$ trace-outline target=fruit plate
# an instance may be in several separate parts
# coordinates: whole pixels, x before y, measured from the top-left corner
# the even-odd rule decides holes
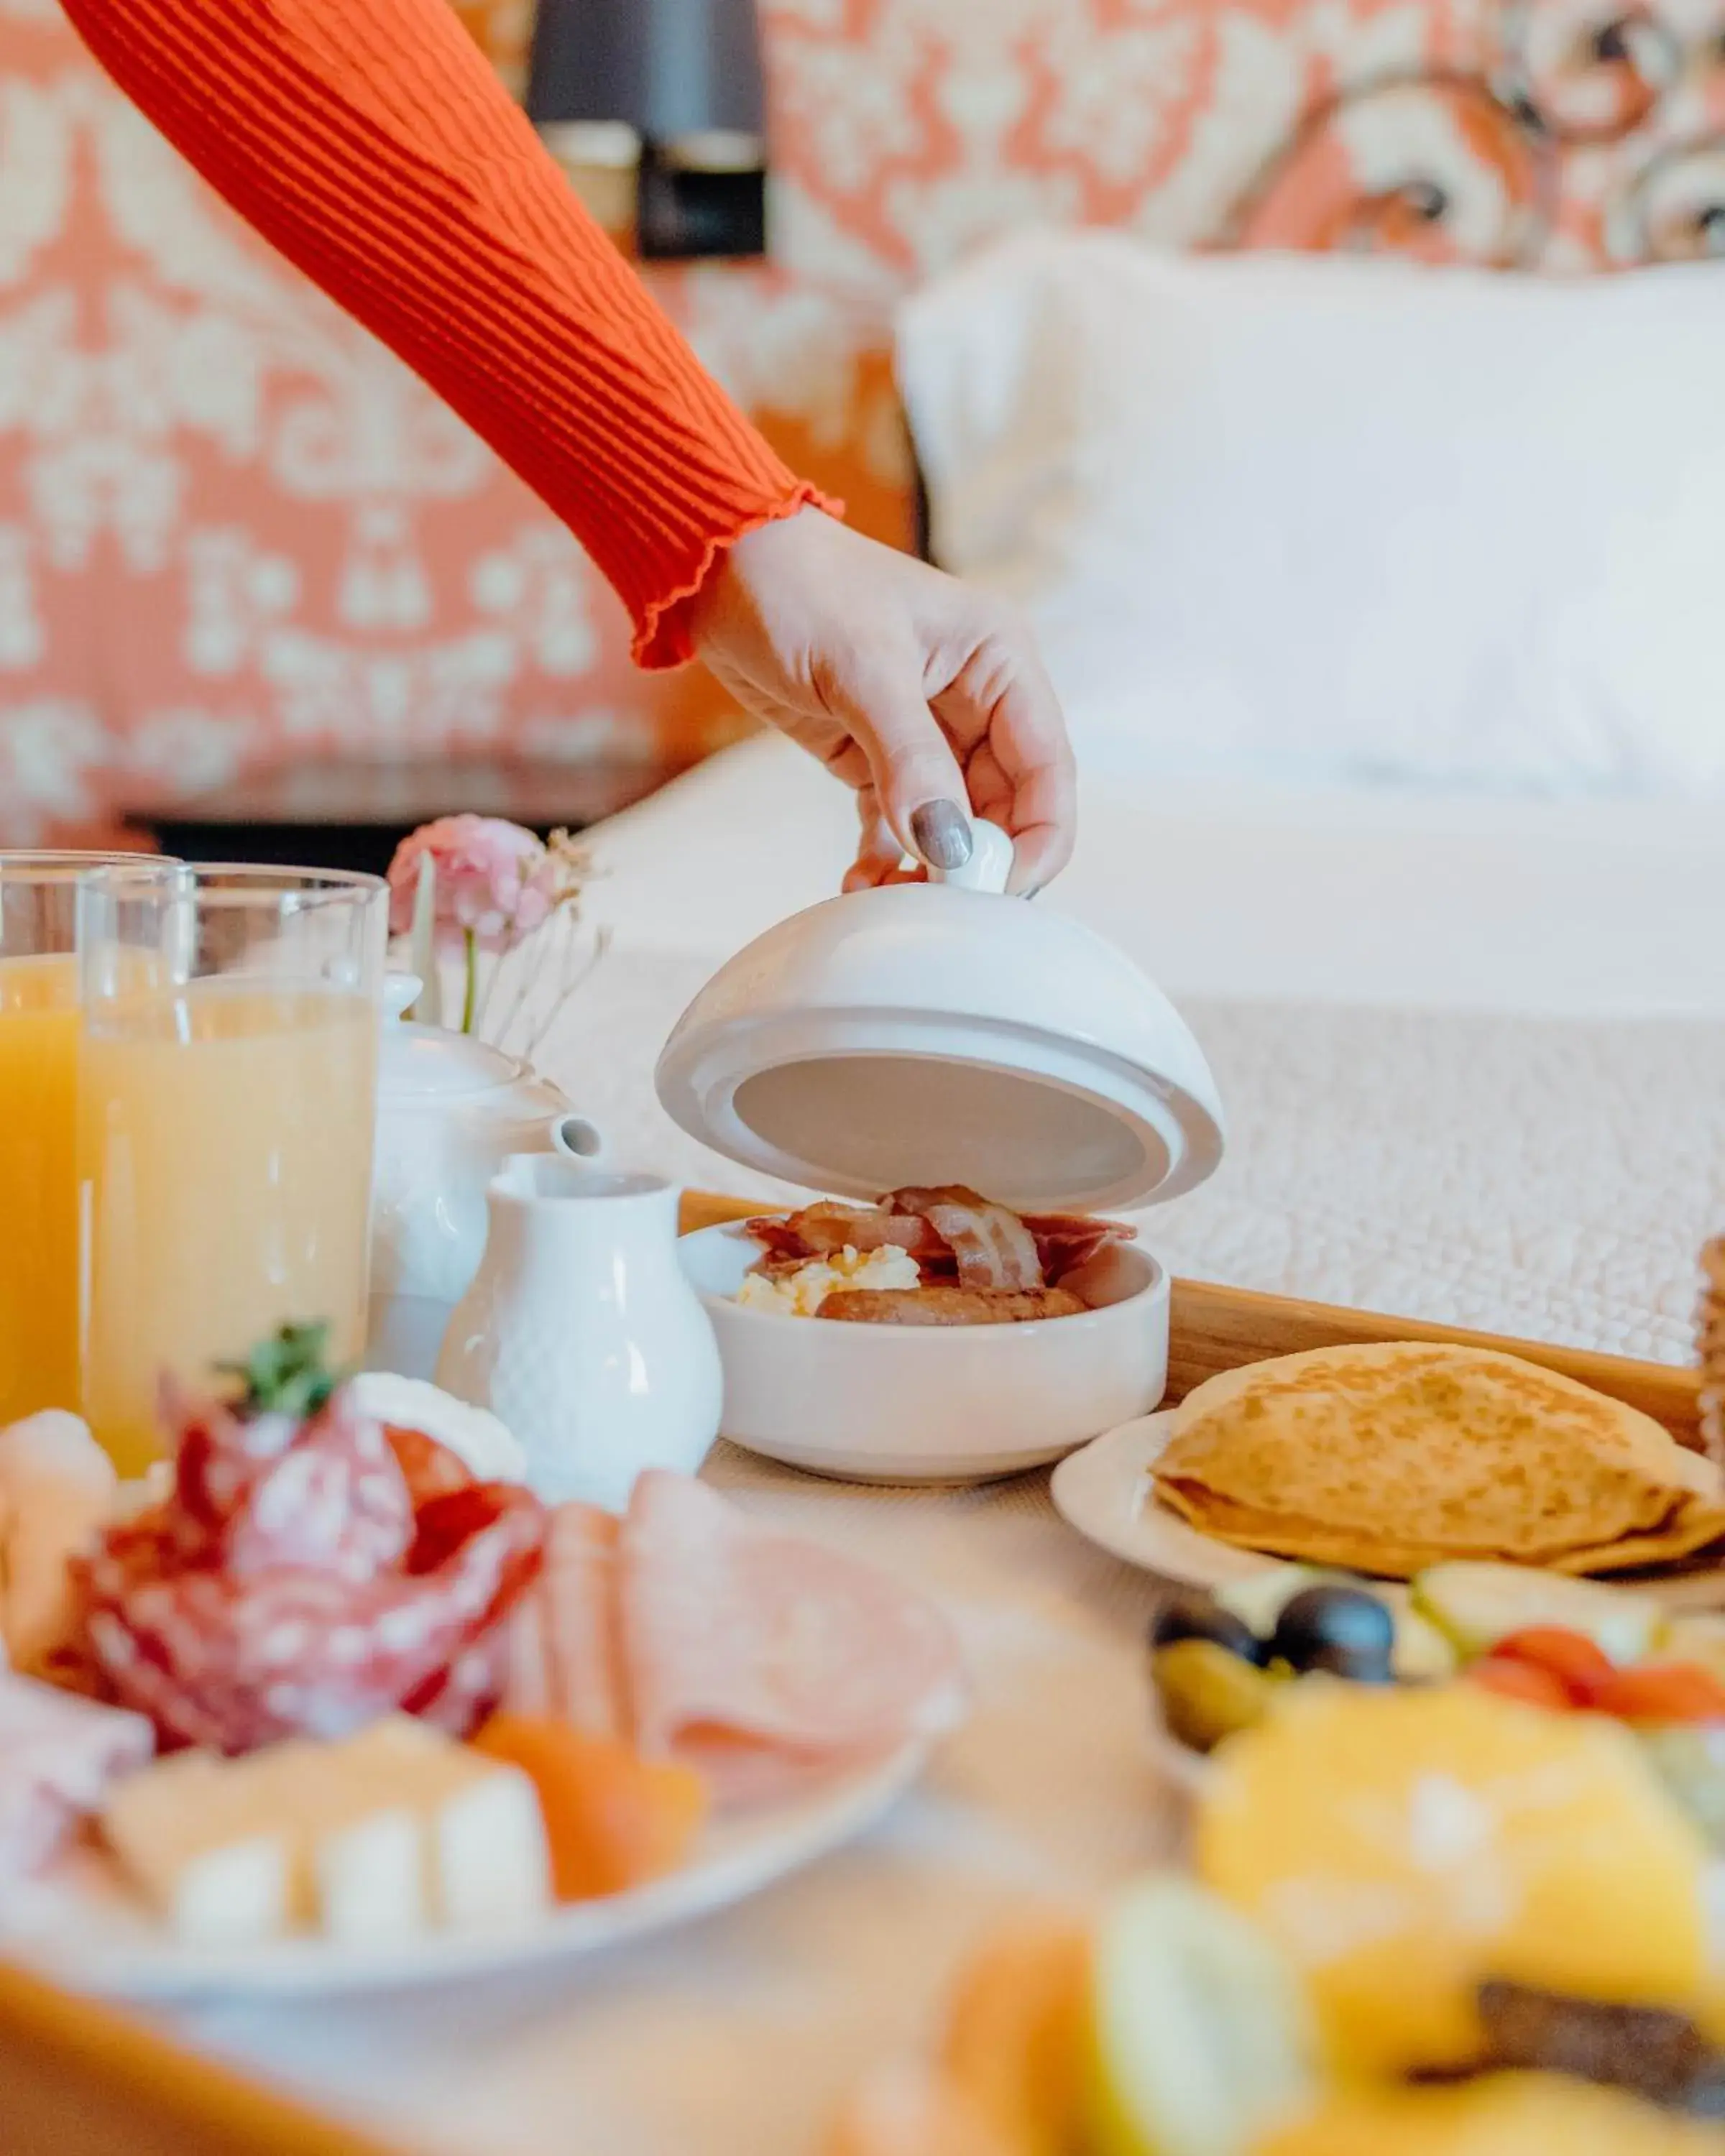
[[[368,1944],[304,1936],[228,1949],[181,1943],[160,1928],[97,1853],[80,1851],[5,1911],[0,1950],[55,1984],[96,1996],[139,2002],[181,2001],[213,1996],[290,1999],[420,1987],[569,1961],[679,1926],[744,1900],[856,1837],[875,1825],[921,1775],[937,1738],[922,1733],[884,1760],[826,1783],[817,1794],[715,1822],[688,1864],[670,1876],[613,1897],[565,1905],[529,1927],[450,1931]]]
[[[1284,1560],[1228,1544],[1199,1531],[1158,1502],[1149,1476],[1152,1465],[1172,1436],[1174,1414],[1167,1409],[1117,1426],[1062,1461],[1052,1475],[1051,1494],[1056,1508],[1070,1526],[1111,1553],[1173,1584],[1214,1589],[1282,1566]],[[1651,1573],[1620,1574],[1601,1583],[1657,1597],[1671,1609],[1725,1609],[1725,1568],[1716,1554],[1705,1554],[1692,1564]],[[1373,1586],[1394,1606],[1405,1599],[1404,1588],[1379,1580]]]

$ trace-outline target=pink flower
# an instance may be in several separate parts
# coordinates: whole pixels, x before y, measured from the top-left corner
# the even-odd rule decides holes
[[[534,834],[502,819],[462,814],[435,820],[411,834],[398,848],[389,870],[392,930],[399,935],[412,928],[421,858],[429,855],[436,869],[436,932],[439,946],[465,947],[470,933],[480,948],[499,952],[511,948],[547,921],[562,896],[563,870],[557,858]]]

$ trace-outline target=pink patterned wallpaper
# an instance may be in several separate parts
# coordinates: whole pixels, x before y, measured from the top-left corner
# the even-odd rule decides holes
[[[216,783],[240,767],[342,744],[367,752],[498,743],[578,757],[653,737],[705,746],[734,724],[696,674],[649,682],[629,670],[621,613],[571,541],[431,396],[237,225],[95,73],[49,0],[0,0],[0,840],[99,829],[120,803]],[[763,0],[775,138],[774,262],[769,269],[702,266],[658,280],[705,355],[799,465],[848,496],[865,527],[896,537],[907,530],[907,460],[886,353],[891,308],[902,290],[993,233],[1029,219],[1120,221],[1164,244],[1395,248],[1432,259],[1563,270],[1725,250],[1725,0]],[[531,0],[455,0],[506,69],[518,69]]]

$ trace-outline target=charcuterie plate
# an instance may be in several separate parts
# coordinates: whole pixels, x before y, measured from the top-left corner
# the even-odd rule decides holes
[[[49,1876],[20,1888],[0,1918],[0,1950],[59,1984],[96,1995],[143,2002],[223,1996],[284,1999],[418,1987],[568,1961],[688,1922],[747,1898],[869,1830],[920,1776],[936,1739],[925,1733],[869,1767],[835,1778],[798,1802],[758,1807],[713,1822],[685,1866],[670,1876],[624,1893],[562,1907],[532,1922],[506,1928],[445,1931],[368,1944],[305,1935],[228,1949],[186,1945],[166,1933],[96,1851],[77,1851]]]
[[[752,1518],[695,1477],[645,1468],[617,1515],[574,1498],[553,1505],[452,1447],[475,1436],[433,1387],[396,1404],[413,1422],[383,1423],[366,1385],[330,1371],[314,1328],[290,1328],[255,1355],[239,1393],[178,1407],[171,1466],[128,1491],[76,1417],[39,1417],[0,1435],[0,1463],[22,1495],[4,1544],[28,1563],[6,1574],[8,1666],[0,1659],[0,1953],[69,1989],[125,2000],[311,1997],[417,1987],[566,1961],[682,1923],[752,1894],[865,1830],[912,1781],[963,1706],[963,1661],[942,1613],[872,1567]]]

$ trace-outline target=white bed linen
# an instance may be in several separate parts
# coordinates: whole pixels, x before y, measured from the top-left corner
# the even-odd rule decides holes
[[[1025,608],[1086,760],[1118,770],[1435,780],[1665,793],[1725,788],[1725,651],[1712,634],[1714,565],[1725,550],[1725,458],[1714,421],[1725,289],[1716,263],[1667,264],[1608,278],[1525,277],[1343,254],[1169,254],[1122,230],[1022,230],[971,256],[907,300],[898,321],[897,372],[928,484],[935,547],[942,562]]]
[[[1725,1209],[1725,983],[1721,983],[1717,850],[1706,819],[1685,813],[1357,798],[1229,800],[1184,790],[1155,805],[1091,800],[1081,862],[1058,899],[1119,937],[1178,993],[1213,1057],[1233,1119],[1230,1156],[1217,1181],[1147,1224],[1154,1244],[1183,1270],[1679,1358],[1686,1353],[1695,1246]],[[722,1452],[711,1471],[752,1512],[880,1560],[942,1597],[958,1623],[975,1671],[978,1708],[920,1793],[864,1844],[736,1912],[580,1972],[434,1996],[265,2010],[220,2005],[175,2018],[179,2033],[300,2087],[414,2149],[475,2156],[814,2156],[824,2121],[862,2070],[927,2027],[940,1987],[981,1931],[1028,1896],[1084,1898],[1157,1856],[1172,1823],[1144,1742],[1143,1582],[1059,1523],[1039,1476],[974,1493],[869,1491],[821,1484]],[[769,921],[830,889],[845,855],[845,803],[822,776],[771,742],[726,757],[605,834],[603,908],[620,927],[619,948],[552,1041],[547,1065],[627,1152],[708,1183],[737,1180],[665,1124],[647,1089],[659,1041],[711,966]]]
[[[1202,1277],[1675,1360],[1689,1354],[1696,1249],[1725,1214],[1725,860],[1713,812],[1700,806],[1190,786],[1135,789],[1117,780],[1086,792],[1077,860],[1042,903],[1064,906],[1126,947],[1180,1001],[1214,1065],[1231,1126],[1229,1156],[1212,1185],[1145,1220],[1146,1233],[1178,1270]],[[663,1162],[690,1181],[734,1187],[739,1172],[682,1138],[650,1098],[650,1067],[660,1039],[714,963],[775,920],[834,889],[850,843],[849,800],[814,765],[775,738],[736,750],[610,829],[599,902],[619,925],[621,951],[552,1050],[558,1073],[631,1158]]]
[[[1681,801],[1581,799],[1130,778],[1111,773],[1081,783],[1081,840],[1075,864],[1045,897],[1122,944],[1172,993],[1572,1016],[1725,1015],[1725,817],[1717,805]],[[617,926],[625,949],[720,959],[795,909],[832,894],[849,859],[854,835],[850,797],[808,758],[772,736],[731,750],[606,829],[595,911]]]

